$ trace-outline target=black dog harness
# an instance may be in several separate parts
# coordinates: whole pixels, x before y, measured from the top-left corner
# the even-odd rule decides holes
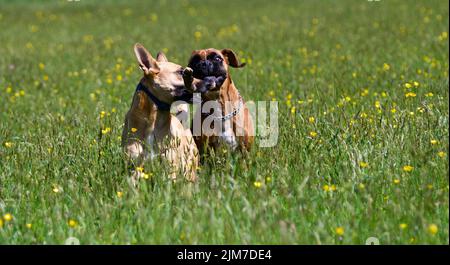
[[[148,88],[141,83],[139,83],[136,89],[136,93],[138,91],[143,91],[151,100],[156,105],[159,110],[166,111],[170,111],[171,105],[158,99],[155,95],[152,94]],[[192,94],[188,94],[186,93],[181,96],[176,96],[174,97],[174,101],[180,101],[178,100],[184,101],[187,103],[192,103]]]
[[[170,104],[163,102],[160,100],[150,92],[148,88],[141,83],[139,83],[136,89],[136,93],[138,91],[143,91],[154,103],[157,107],[160,110],[169,111],[171,106]]]

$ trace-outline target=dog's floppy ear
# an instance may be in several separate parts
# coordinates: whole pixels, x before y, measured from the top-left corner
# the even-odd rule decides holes
[[[140,67],[144,72],[145,75],[154,75],[158,73],[159,73],[159,67],[157,63],[157,62],[145,48],[144,46],[138,43],[137,42],[134,46],[134,51],[138,61]]]
[[[161,51],[159,51],[156,58],[157,62],[168,62],[168,60],[164,53]]]
[[[229,65],[235,68],[240,68],[245,66],[246,64],[244,63],[240,64],[238,59],[236,55],[233,50],[229,49],[222,49],[221,52],[222,54],[225,58],[228,64]]]

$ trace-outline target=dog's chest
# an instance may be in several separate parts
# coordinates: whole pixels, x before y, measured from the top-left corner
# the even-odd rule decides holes
[[[220,129],[217,134],[219,139],[219,143],[221,143],[225,144],[231,148],[233,151],[237,146],[238,145],[237,140],[235,134],[233,130],[231,118],[226,120],[219,121],[221,122],[221,124]],[[218,113],[222,113],[222,109],[220,108]]]
[[[221,142],[227,145],[233,149],[234,150],[237,146],[237,141],[233,130],[231,125],[231,121],[227,120],[229,121],[224,121],[222,124],[222,131],[219,135],[219,142]]]

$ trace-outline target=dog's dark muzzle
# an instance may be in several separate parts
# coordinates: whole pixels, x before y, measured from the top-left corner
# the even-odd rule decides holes
[[[214,70],[214,66],[213,63],[207,60],[202,61],[198,62],[194,68],[194,77],[196,73],[197,75],[198,73],[199,78],[202,78],[206,76],[212,75]]]

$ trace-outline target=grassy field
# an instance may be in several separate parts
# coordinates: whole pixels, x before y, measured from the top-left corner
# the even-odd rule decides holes
[[[63,244],[68,237],[76,237],[83,244],[364,244],[368,237],[377,237],[381,244],[449,244],[449,131],[449,63],[449,7],[447,1],[356,0],[352,1],[167,1],[95,1],[4,1],[0,6],[0,244]],[[247,158],[226,154],[213,158],[201,168],[199,183],[169,182],[162,166],[149,164],[144,165],[149,178],[142,180],[135,191],[126,181],[130,174],[121,151],[120,138],[124,117],[141,74],[132,50],[135,42],[143,43],[153,55],[163,49],[171,61],[186,65],[192,50],[209,47],[234,49],[247,67],[232,70],[233,79],[246,101],[277,100],[279,109],[279,144],[271,148],[255,147]]]

